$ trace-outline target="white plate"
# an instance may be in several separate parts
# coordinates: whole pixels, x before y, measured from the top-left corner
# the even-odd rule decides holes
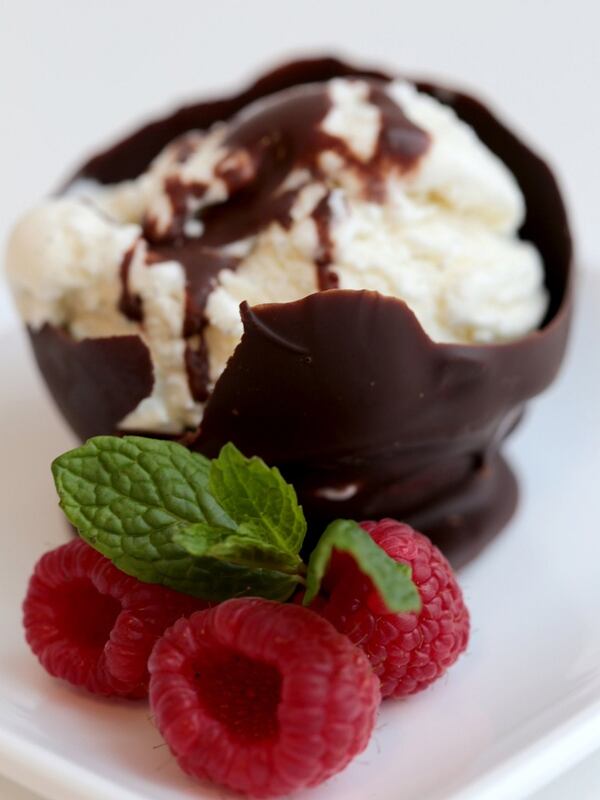
[[[522,499],[519,511],[509,529],[460,575],[472,614],[473,633],[469,651],[438,685],[409,701],[385,703],[369,749],[344,772],[321,787],[297,796],[301,800],[519,800],[600,746],[600,584],[598,566],[600,445],[598,343],[599,339],[600,275],[586,274],[580,294],[580,309],[567,365],[558,383],[535,405],[510,444],[509,453],[521,479]],[[3,373],[0,411],[2,422],[0,507],[3,535],[1,566],[0,725],[0,772],[53,800],[173,800],[228,797],[222,790],[192,783],[179,770],[154,728],[147,706],[104,701],[78,693],[46,676],[22,641],[20,604],[32,565],[39,554],[66,538],[65,525],[57,507],[49,469],[51,459],[75,443],[50,403],[33,368],[22,333],[14,331],[0,340]]]

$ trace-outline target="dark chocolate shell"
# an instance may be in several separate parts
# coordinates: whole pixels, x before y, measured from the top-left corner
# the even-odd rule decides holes
[[[554,379],[563,357],[570,321],[572,248],[566,212],[555,180],[548,166],[474,98],[427,83],[417,86],[448,104],[511,169],[525,196],[527,212],[521,235],[535,244],[544,261],[551,306],[539,331],[505,345],[449,345],[432,343],[404,302],[369,292],[328,290],[296,302],[242,308],[244,335],[207,404],[201,428],[183,439],[189,446],[212,456],[230,439],[248,455],[257,454],[278,467],[293,482],[315,533],[334,517],[363,519],[390,516],[408,521],[433,537],[460,564],[469,558],[508,521],[517,501],[516,481],[498,451],[503,440],[520,419],[525,402],[545,389]],[[38,364],[62,413],[81,439],[100,433],[114,433],[116,424],[152,389],[152,369],[147,350],[135,336],[77,343],[48,326],[30,334]],[[137,176],[172,138],[192,128],[202,128],[230,116],[255,99],[295,85],[351,74],[386,79],[382,73],[355,68],[331,58],[291,63],[267,75],[237,97],[190,106],[149,125],[87,163],[78,174],[107,183]]]

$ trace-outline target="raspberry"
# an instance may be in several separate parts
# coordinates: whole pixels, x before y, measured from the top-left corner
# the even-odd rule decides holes
[[[459,586],[448,562],[439,550],[424,536],[406,525],[391,519],[384,519],[379,522],[362,522],[361,526],[387,554],[397,561],[409,564],[422,601],[420,614],[411,613],[389,614],[370,579],[361,572],[352,557],[344,553],[334,551],[320,594],[311,607],[327,619],[366,653],[376,674],[380,679],[382,697],[402,697],[421,691],[441,676],[466,648],[469,635],[469,615]]]
[[[316,785],[343,768],[368,743],[380,697],[378,683],[364,654],[323,618],[297,605],[286,605],[255,598],[232,599],[210,610],[195,613],[188,620],[179,620],[156,645],[150,659],[150,700],[158,727],[183,769],[194,777],[207,779],[255,797],[283,795],[303,787]]]
[[[207,606],[204,602],[159,586],[142,583],[118,570],[111,562],[80,539],[76,539],[43,555],[35,567],[23,606],[25,631],[27,642],[45,669],[52,675],[101,695],[139,698],[147,696],[149,678],[146,664],[154,644],[168,626],[181,616]]]

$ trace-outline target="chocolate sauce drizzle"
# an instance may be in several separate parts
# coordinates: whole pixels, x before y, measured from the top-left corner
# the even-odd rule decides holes
[[[317,270],[318,290],[338,289],[339,279],[336,273],[329,268],[334,259],[334,245],[331,234],[332,209],[330,204],[331,196],[328,192],[319,202],[311,215],[316,225],[319,244],[319,250],[315,261]]]
[[[326,133],[321,126],[332,105],[327,84],[314,84],[292,88],[264,99],[243,110],[229,121],[229,132],[223,144],[233,154],[238,153],[246,155],[237,159],[227,157],[220,173],[226,180],[231,195],[226,202],[205,208],[198,214],[204,228],[200,241],[213,247],[225,245],[255,235],[275,221],[287,229],[291,224],[290,210],[303,185],[291,191],[285,191],[285,181],[294,170],[307,169],[314,178],[327,181],[318,160],[324,151],[333,151],[340,155],[346,164],[359,173],[366,197],[382,200],[382,185],[392,166],[403,171],[413,168],[428,149],[430,142],[429,135],[412,123],[386,93],[383,84],[370,81],[369,101],[381,111],[381,129],[375,150],[369,159],[363,160],[356,156],[344,140]]]
[[[143,311],[141,298],[138,294],[131,292],[129,284],[129,277],[132,260],[135,252],[135,244],[128,249],[123,258],[120,268],[121,294],[118,304],[119,311],[130,320],[140,322],[143,320]]]
[[[150,268],[153,263],[175,260],[181,264],[185,272],[187,284],[184,315],[183,336],[186,340],[185,363],[191,395],[198,402],[206,402],[210,393],[208,349],[204,337],[204,330],[206,326],[205,311],[206,304],[211,291],[215,288],[219,272],[224,269],[236,269],[239,259],[210,246],[199,239],[184,239],[179,241],[156,244],[147,252],[146,260]],[[190,337],[195,337],[199,340],[193,343]]]
[[[324,151],[335,152],[359,175],[366,198],[381,202],[385,199],[385,181],[391,167],[404,172],[414,167],[429,147],[429,135],[413,124],[386,92],[384,82],[369,80],[368,100],[380,111],[381,123],[376,145],[370,158],[363,160],[351,150],[345,140],[326,133],[321,126],[332,105],[327,83],[318,83],[293,87],[253,103],[230,118],[224,143],[227,153],[215,172],[227,185],[230,197],[224,202],[202,208],[194,218],[201,226],[201,235],[193,238],[184,235],[190,200],[202,198],[208,188],[204,183],[183,181],[171,175],[166,179],[164,189],[171,203],[172,219],[167,231],[161,233],[153,219],[146,219],[144,234],[150,245],[147,264],[172,259],[182,263],[188,283],[183,336],[203,336],[205,304],[221,269],[236,269],[239,260],[221,252],[226,245],[254,236],[275,222],[287,230],[292,226],[291,208],[306,182],[286,190],[286,181],[294,170],[307,170],[312,178],[328,183],[319,160]],[[329,267],[334,261],[334,247],[331,230],[333,216],[328,191],[311,214],[317,229],[319,248],[315,261],[318,290],[326,290],[338,287],[338,277]],[[206,400],[209,394],[207,347],[203,342],[198,347],[186,349],[186,364],[191,392],[196,400]],[[121,268],[123,287],[120,308],[129,318],[140,320],[144,312],[138,299],[128,294],[127,279],[131,257],[128,253]],[[185,163],[195,150],[190,134],[185,134],[175,143],[177,163]]]

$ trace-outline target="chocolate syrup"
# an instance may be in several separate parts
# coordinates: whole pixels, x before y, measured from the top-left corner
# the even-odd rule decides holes
[[[459,565],[499,531],[513,512],[517,494],[515,479],[499,453],[502,441],[518,421],[526,401],[546,388],[556,375],[564,353],[571,311],[571,243],[568,222],[558,187],[549,168],[475,99],[428,84],[416,85],[452,107],[514,174],[525,196],[527,213],[521,236],[533,242],[543,257],[550,300],[548,315],[540,330],[509,344],[475,346],[435,344],[429,340],[403,301],[368,292],[331,291],[318,293],[296,302],[243,308],[244,336],[207,402],[202,426],[184,441],[197,450],[213,456],[224,442],[232,440],[248,455],[257,454],[277,465],[294,484],[316,534],[332,518],[347,516],[359,519],[396,515],[420,527],[445,549]],[[133,337],[114,337],[108,345],[86,348],[48,325],[40,333],[30,332],[38,363],[65,417],[81,437],[114,431],[119,421],[149,390],[153,376],[147,352],[139,340],[137,357],[132,358]],[[265,76],[237,97],[187,107],[146,127],[86,164],[79,174],[107,183],[138,176],[168,142],[189,130],[206,128],[220,120],[229,119],[255,100],[295,86],[347,75],[385,81],[383,73],[357,69],[330,58],[291,63]],[[296,146],[293,136],[285,156],[248,133],[258,121],[242,114],[237,135],[258,159],[273,159],[275,173],[237,189],[226,209],[207,210],[205,240],[199,244],[171,242],[180,262],[187,247],[200,249],[189,257],[188,281],[195,270],[201,273],[189,295],[199,294],[199,302],[189,301],[192,332],[202,327],[203,298],[218,265],[205,259],[207,251],[264,225],[264,214],[285,224],[293,198],[280,196],[272,190]],[[419,136],[388,124],[379,139],[376,158],[419,157]],[[251,197],[270,197],[276,208],[248,208]],[[136,380],[122,380],[125,363],[130,364]],[[382,117],[396,112],[378,99]],[[321,257],[327,263],[327,238],[321,237]],[[375,181],[369,190],[374,197],[380,189]],[[381,83],[373,83],[371,93],[380,91]]]
[[[315,223],[319,245],[319,250],[315,261],[317,269],[317,282],[320,291],[339,287],[339,279],[336,273],[329,268],[333,260],[333,242],[331,234],[331,228],[332,212],[330,202],[331,197],[328,192],[319,202],[311,215]]]
[[[182,266],[186,274],[187,284],[186,304],[183,335],[187,338],[201,333],[205,325],[204,314],[205,305],[211,292],[215,287],[218,273],[223,269],[236,269],[239,259],[206,244],[204,239],[185,239],[174,243],[155,244],[148,250],[146,259],[148,264],[173,260],[178,261]]]
[[[332,105],[327,85],[321,83],[289,88],[256,102],[232,117],[228,123],[228,134],[223,144],[228,153],[215,171],[228,185],[229,199],[219,204],[207,206],[198,213],[197,220],[202,224],[202,234],[190,245],[184,234],[189,198],[201,198],[206,190],[205,184],[187,183],[173,177],[168,179],[166,189],[172,205],[173,221],[167,232],[159,235],[152,221],[146,225],[145,236],[155,243],[166,242],[173,257],[177,258],[180,251],[188,280],[189,308],[200,314],[213,285],[214,272],[211,265],[218,261],[218,248],[253,236],[275,222],[287,229],[292,225],[291,209],[306,181],[294,189],[286,189],[286,181],[294,170],[307,170],[313,178],[326,180],[318,159],[325,150],[335,152],[360,175],[366,196],[382,200],[383,186],[392,162],[403,171],[413,168],[429,146],[429,136],[410,121],[384,90],[384,84],[369,79],[369,101],[381,111],[381,129],[373,155],[362,161],[349,148],[344,140],[327,134],[321,126]],[[313,213],[321,246],[315,264],[319,289],[331,288],[337,285],[337,277],[327,269],[332,260],[331,215],[328,203],[324,199]],[[181,143],[179,160],[183,163],[192,151],[185,135]],[[186,330],[197,329],[197,323],[187,319]]]
[[[175,260],[183,266],[186,274],[187,286],[182,336],[186,339],[185,356],[185,363],[189,387],[193,398],[198,402],[205,402],[209,395],[209,365],[207,345],[204,339],[204,331],[206,324],[204,312],[209,295],[216,285],[217,276],[222,269],[236,269],[239,259],[205,244],[204,240],[187,238],[173,243],[155,244],[147,253],[146,260],[151,269],[152,263]],[[195,337],[198,341],[192,342],[191,337]]]
[[[210,384],[209,369],[209,362],[206,342],[204,336],[200,335],[196,337],[196,342],[191,339],[187,340],[184,353],[184,359],[191,394],[194,400],[201,403],[205,402],[208,398],[210,394],[209,388]]]
[[[223,246],[254,236],[275,222],[287,229],[292,225],[291,209],[306,181],[291,189],[286,189],[286,181],[294,171],[307,170],[313,179],[328,180],[322,171],[319,159],[324,151],[335,152],[359,175],[366,198],[383,201],[385,181],[391,167],[404,171],[414,168],[431,143],[428,134],[413,124],[385,91],[385,83],[370,78],[368,99],[380,112],[380,130],[373,153],[366,159],[357,158],[344,140],[323,131],[322,123],[333,106],[327,84],[317,83],[288,88],[243,108],[228,121],[228,133],[223,144],[228,152],[215,171],[227,184],[229,196],[225,202],[204,207],[196,216],[202,234],[192,239],[184,234],[190,200],[201,199],[208,189],[205,183],[187,182],[172,175],[165,180],[165,191],[171,203],[172,221],[166,231],[160,231],[153,218],[146,219],[143,233],[152,246],[148,263],[172,258],[183,265],[188,280],[184,336],[203,335],[205,305],[221,268],[235,269],[239,261],[220,254]],[[332,219],[328,193],[317,206],[312,215],[317,227],[319,251],[315,259],[316,283],[320,290],[338,287],[337,275],[328,268],[333,260],[333,243],[330,230]],[[188,353],[186,362],[192,394],[197,399],[208,397],[208,350],[202,341],[193,356]],[[189,134],[184,134],[175,144],[178,163],[183,163],[195,152]],[[124,302],[123,306],[130,314],[133,308]],[[124,279],[123,298],[128,297]]]
[[[143,318],[142,298],[137,294],[131,292],[129,285],[129,276],[131,265],[135,250],[135,245],[127,249],[120,268],[121,294],[118,304],[119,311],[125,316],[132,321],[141,322]]]

